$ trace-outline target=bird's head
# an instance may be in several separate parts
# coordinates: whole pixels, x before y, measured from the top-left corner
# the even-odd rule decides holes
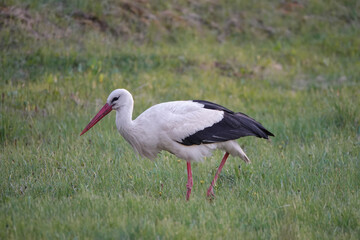
[[[127,90],[123,89],[117,89],[110,93],[110,94],[107,99],[106,103],[84,129],[81,133],[80,136],[87,132],[89,130],[98,122],[109,113],[113,110],[117,110],[121,108],[122,106],[132,104],[133,100],[131,95]]]
[[[113,110],[117,110],[121,108],[122,106],[129,105],[133,102],[132,95],[125,89],[117,89],[113,91],[112,91],[108,97],[107,100],[107,104],[112,107]]]

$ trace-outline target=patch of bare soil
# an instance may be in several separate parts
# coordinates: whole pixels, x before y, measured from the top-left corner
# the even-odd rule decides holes
[[[59,2],[59,7],[52,14],[52,19],[43,13],[29,11],[29,8],[18,6],[0,6],[0,29],[6,26],[14,29],[17,28],[31,36],[37,39],[42,38],[58,38],[65,37],[72,33],[74,28],[82,27],[86,31],[94,30],[117,37],[136,39],[146,39],[149,33],[153,32],[158,38],[164,35],[168,35],[177,29],[194,29],[199,33],[209,30],[216,34],[217,38],[220,42],[224,41],[227,37],[233,34],[241,34],[248,28],[255,29],[255,31],[264,32],[268,35],[273,35],[278,30],[267,25],[260,19],[254,19],[248,18],[245,12],[239,11],[230,12],[227,17],[219,13],[221,7],[217,1],[206,1],[206,3],[200,3],[190,0],[181,6],[175,3],[167,8],[161,8],[147,0],[122,0],[113,3],[109,8],[103,9],[100,15],[80,10],[75,10],[69,15],[62,11],[64,7]],[[294,11],[302,6],[294,3],[284,4],[279,6],[280,11]],[[61,26],[57,23],[62,22]]]
[[[0,6],[0,29],[7,27],[12,31],[19,30],[36,39],[40,39],[45,38],[45,39],[56,38],[62,37],[66,35],[66,31],[60,28],[51,22],[43,16],[37,13],[31,13],[27,8],[16,6]]]

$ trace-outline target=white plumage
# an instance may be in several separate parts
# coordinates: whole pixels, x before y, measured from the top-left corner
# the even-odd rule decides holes
[[[105,105],[82,132],[81,136],[112,110],[116,110],[116,125],[119,132],[131,145],[135,151],[143,157],[153,160],[161,150],[165,150],[188,162],[188,185],[187,199],[189,198],[192,185],[191,169],[190,162],[195,161],[202,161],[204,157],[210,156],[215,149],[225,150],[226,154],[218,171],[220,173],[222,167],[226,160],[228,154],[242,158],[246,163],[250,161],[235,139],[244,136],[254,135],[258,137],[267,138],[274,135],[268,131],[258,122],[242,113],[235,113],[219,105],[205,101],[177,101],[162,103],[153,106],[145,111],[134,120],[132,120],[132,116],[134,103],[132,95],[126,89],[117,89],[110,94]],[[213,191],[212,187],[217,178],[218,172],[214,180],[209,189],[208,195],[213,195]]]

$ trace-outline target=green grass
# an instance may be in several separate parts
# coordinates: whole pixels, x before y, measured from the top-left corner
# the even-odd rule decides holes
[[[141,6],[143,11],[160,20],[148,22],[124,9],[123,1],[32,1],[8,0],[0,6],[0,78],[1,94],[0,117],[0,239],[155,239],[360,239],[360,44],[359,3],[355,1],[306,1],[290,10],[280,1],[245,1],[196,3],[191,1],[168,2],[156,1]],[[271,142],[249,137],[238,140],[253,163],[247,166],[239,159],[229,157],[215,188],[216,199],[210,202],[206,199],[206,192],[224,153],[217,152],[203,163],[193,163],[194,185],[190,201],[185,201],[187,175],[185,162],[168,153],[161,153],[155,163],[138,157],[116,131],[113,113],[80,138],[80,132],[104,103],[109,93],[116,88],[125,88],[134,94],[136,116],[152,105],[164,101],[187,99],[206,99],[248,114],[258,120],[276,136]],[[74,9],[96,17],[108,25],[102,30],[95,21],[73,18]],[[171,11],[173,18],[162,18],[165,10]],[[202,21],[191,18],[195,13]],[[230,24],[230,19],[241,19]]]

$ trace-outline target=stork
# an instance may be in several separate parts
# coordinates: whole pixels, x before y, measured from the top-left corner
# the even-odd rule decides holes
[[[191,162],[196,162],[203,161],[204,157],[210,156],[215,149],[220,149],[226,152],[207,192],[207,197],[214,197],[213,187],[229,155],[239,157],[247,163],[251,162],[237,142],[235,140],[241,137],[248,136],[254,136],[266,139],[270,136],[274,136],[271,132],[266,129],[257,121],[243,113],[238,112],[234,112],[218,104],[207,101],[200,100],[174,101],[162,103],[153,106],[145,111],[134,120],[132,120],[134,101],[130,92],[124,89],[115,89],[109,96],[106,103],[80,134],[80,137],[104,117],[114,109],[116,112],[116,125],[119,132],[140,156],[154,160],[159,152],[164,150],[187,162],[187,174],[188,174],[186,199],[189,200],[193,184],[191,166]]]

